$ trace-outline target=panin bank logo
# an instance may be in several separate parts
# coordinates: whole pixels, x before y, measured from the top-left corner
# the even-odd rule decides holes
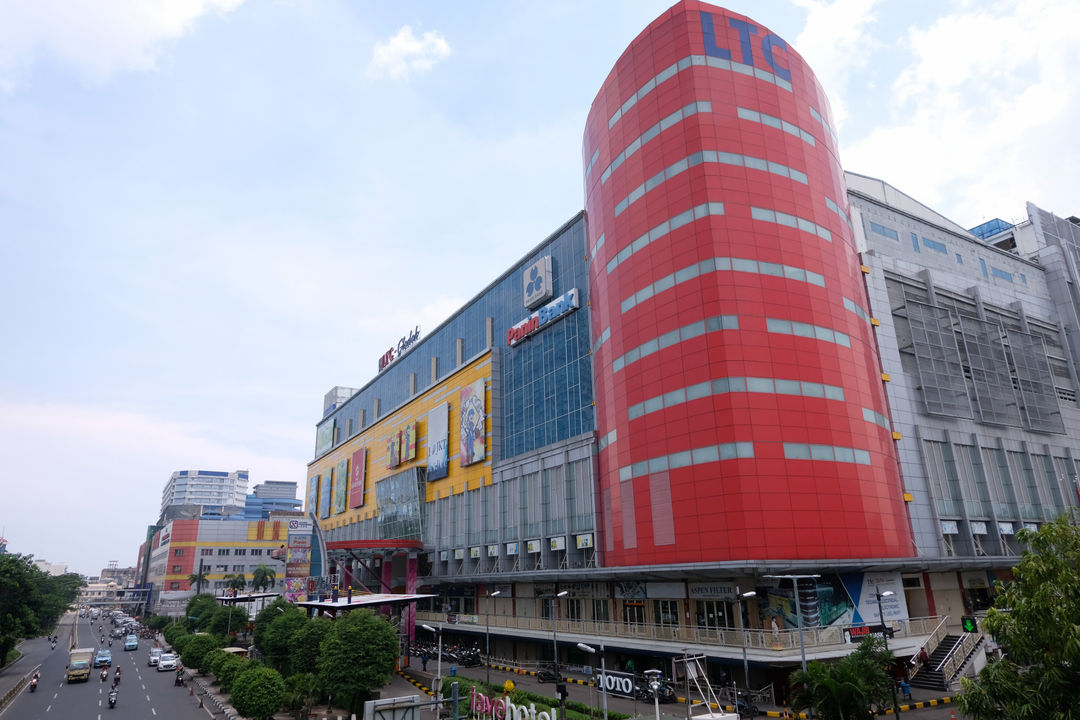
[[[531,310],[551,298],[553,294],[551,255],[541,258],[525,270],[523,275],[524,285],[524,306]]]
[[[507,344],[512,347],[561,317],[578,308],[577,289],[573,288],[547,305],[540,308],[530,316],[507,330]]]

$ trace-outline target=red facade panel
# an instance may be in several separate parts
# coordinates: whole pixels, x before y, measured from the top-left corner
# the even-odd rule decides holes
[[[782,39],[745,17],[699,2],[682,2],[649,25],[620,58],[595,99],[586,125],[583,148],[589,248],[597,246],[590,271],[593,336],[609,338],[594,352],[598,436],[616,435],[599,456],[607,566],[761,559],[912,557],[913,547],[891,430],[867,418],[887,414],[873,332],[866,316],[867,298],[847,214],[846,192],[827,101],[812,71]],[[670,493],[675,536],[654,521],[654,504],[662,492]]]

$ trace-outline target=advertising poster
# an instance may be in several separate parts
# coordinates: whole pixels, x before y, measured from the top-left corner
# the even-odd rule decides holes
[[[888,572],[886,573],[853,573],[841,575],[841,580],[853,606],[851,622],[856,624],[863,623],[875,625],[879,623],[878,593],[892,592],[881,597],[881,612],[885,622],[907,620],[908,612],[900,572]]]
[[[430,481],[448,477],[448,425],[449,403],[443,403],[430,411],[427,415],[427,479]]]
[[[287,577],[284,582],[284,594],[285,600],[291,603],[305,602],[308,600],[306,586],[307,586],[306,577],[290,578]]]
[[[320,475],[315,475],[308,479],[308,484],[306,498],[306,512],[317,514],[318,510],[319,489]]]
[[[396,468],[400,463],[400,432],[397,432],[387,438],[387,458],[386,469]]]
[[[367,452],[366,447],[353,452],[351,472],[349,476],[348,499],[348,508],[353,509],[361,507],[364,503],[365,499],[366,471],[366,456]]]
[[[335,420],[331,419],[326,422],[317,429],[317,438],[316,457],[320,456],[329,451],[333,445],[333,441]]]
[[[459,462],[463,467],[484,460],[486,456],[485,420],[486,416],[484,384],[484,380],[478,380],[471,385],[461,388],[459,397],[460,417],[460,433]]]
[[[306,578],[310,573],[311,552],[313,527],[311,521],[295,519],[289,521],[289,526],[287,538],[286,567],[285,578]]]
[[[401,451],[401,462],[415,460],[416,456],[416,447],[417,425],[415,422],[409,424],[402,430]]]
[[[334,486],[333,491],[333,508],[332,512],[336,514],[344,512],[346,508],[347,493],[349,483],[348,458],[341,460],[338,464],[336,469]]]
[[[330,517],[332,494],[333,472],[332,468],[328,468],[321,478],[320,486],[319,505],[319,518],[326,518]]]

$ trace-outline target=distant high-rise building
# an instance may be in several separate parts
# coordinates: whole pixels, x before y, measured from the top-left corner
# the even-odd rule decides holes
[[[293,511],[298,511],[302,509],[302,503],[297,497],[297,482],[268,481],[255,486],[252,493],[247,496],[243,515],[235,519],[253,520],[268,519],[270,512]]]
[[[232,472],[198,470],[194,471],[185,470],[174,472],[162,492],[161,519],[166,520],[176,517],[197,516],[207,507],[215,507],[221,516],[243,512],[248,492],[249,473],[245,469]]]
[[[62,575],[68,572],[68,565],[65,563],[51,563],[43,559],[33,561],[35,566],[36,566],[44,573],[54,576]]]

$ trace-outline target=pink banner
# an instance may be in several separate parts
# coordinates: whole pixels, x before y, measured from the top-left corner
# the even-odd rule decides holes
[[[352,458],[352,466],[349,478],[348,499],[348,507],[351,509],[359,508],[364,504],[365,498],[366,463],[366,448],[362,448],[353,453]]]

